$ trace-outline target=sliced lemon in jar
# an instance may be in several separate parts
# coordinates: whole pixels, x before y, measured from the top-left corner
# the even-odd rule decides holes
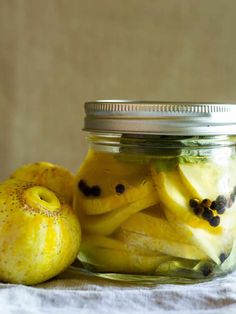
[[[166,219],[162,217],[157,217],[141,212],[136,214],[122,224],[115,234],[116,238],[122,241],[131,248],[136,248],[143,254],[153,255],[163,253],[172,256],[190,259],[202,259],[207,258],[207,255],[192,243],[191,238],[191,232],[188,232],[186,228],[181,228],[181,224],[178,224],[178,232],[176,223],[175,230]]]
[[[89,246],[85,248],[82,243],[81,249],[78,256],[80,261],[88,266],[89,265],[93,267],[98,271],[103,272],[107,272],[144,274],[149,274],[153,273],[159,264],[169,259],[169,257],[161,255],[159,256],[146,256],[138,254],[131,252],[113,249],[102,248],[94,247]]]
[[[86,232],[98,234],[103,235],[109,235],[113,233],[123,222],[136,213],[155,204],[157,202],[156,198],[155,193],[150,193],[152,194],[147,195],[144,199],[138,200],[121,208],[116,209],[108,213],[100,215],[93,216],[89,215],[85,215],[82,213],[80,213],[80,218],[83,230]]]
[[[130,204],[146,198],[152,193],[155,194],[155,192],[151,176],[150,176],[148,167],[144,165],[122,162],[117,159],[115,154],[90,150],[85,161],[82,165],[76,178],[74,207],[88,215],[98,215],[110,212],[117,209],[127,206]]]
[[[196,164],[188,163],[179,164],[178,167],[180,175],[181,180],[183,181],[184,185],[189,192],[194,196],[202,200],[207,198],[213,201],[221,194],[228,194],[230,190],[229,182],[228,180],[229,174],[227,170],[227,166],[222,166],[213,162],[214,161],[205,162]]]

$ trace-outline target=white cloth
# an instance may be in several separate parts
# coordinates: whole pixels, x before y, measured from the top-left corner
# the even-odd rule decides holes
[[[0,314],[31,314],[38,313],[43,314],[47,313],[54,314],[72,314],[76,313],[83,314],[97,313],[99,314],[146,313],[156,313],[160,314],[165,313],[185,314],[189,313],[198,314],[225,314],[236,313],[236,272],[223,278],[217,278],[210,282],[191,285],[158,285],[150,287],[144,286],[130,285],[93,277],[87,277],[82,275],[78,275],[74,278],[74,274],[68,271],[61,275],[56,279],[49,281],[36,287],[29,287],[21,285],[0,284]]]

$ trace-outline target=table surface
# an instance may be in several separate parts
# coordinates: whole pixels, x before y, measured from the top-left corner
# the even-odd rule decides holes
[[[126,313],[179,313],[183,314],[192,313],[220,314],[225,313],[236,313],[236,272],[223,278],[217,278],[212,281],[203,283],[183,285],[169,285],[141,286],[126,284],[94,277],[90,277],[79,274],[75,275],[72,271],[66,271],[55,279],[39,285],[35,287],[29,287],[21,285],[0,284],[0,312],[5,314],[12,313],[17,314],[51,313],[63,314],[73,313],[88,314],[98,312],[99,314]]]

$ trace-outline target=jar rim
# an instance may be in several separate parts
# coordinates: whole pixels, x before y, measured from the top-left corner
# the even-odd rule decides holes
[[[122,100],[98,100],[85,102],[85,112],[86,114],[84,126],[84,131],[100,132],[123,133],[148,134],[184,136],[199,135],[213,135],[236,134],[236,104],[228,103],[206,102],[192,102],[180,101],[176,102],[164,101],[123,100]]]

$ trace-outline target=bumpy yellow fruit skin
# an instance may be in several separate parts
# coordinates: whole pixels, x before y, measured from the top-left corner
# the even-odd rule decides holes
[[[36,185],[35,183],[23,181],[18,179],[11,179],[0,184],[0,280],[5,282],[26,284],[31,285],[39,283],[49,279],[53,277],[68,267],[74,260],[78,253],[81,240],[81,231],[79,221],[77,215],[72,208],[57,197],[55,193],[44,187]]]
[[[65,202],[72,205],[73,198],[73,194],[74,176],[66,169],[60,166],[47,162],[37,162],[25,165],[16,170],[11,176],[11,178],[21,179],[21,180],[33,182],[38,185],[43,186],[57,193],[60,197],[64,198]]]

